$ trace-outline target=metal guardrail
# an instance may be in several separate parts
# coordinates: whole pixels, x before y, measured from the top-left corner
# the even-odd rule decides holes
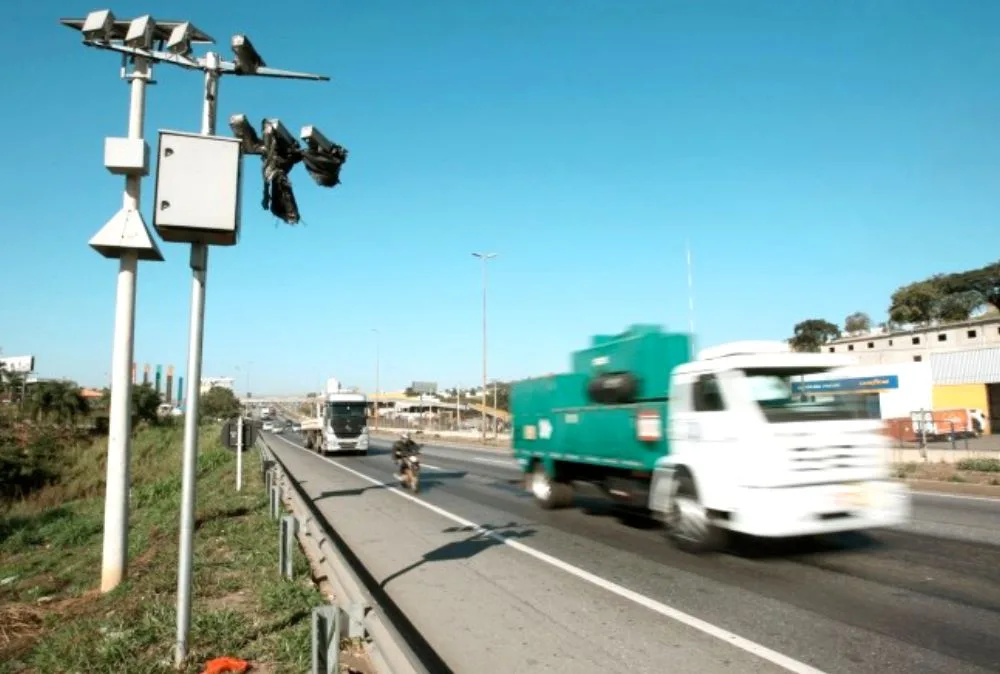
[[[280,519],[279,556],[279,571],[288,578],[292,575],[292,556],[295,538],[321,579],[329,583],[333,592],[335,604],[314,609],[312,619],[312,674],[332,674],[340,671],[338,662],[340,639],[346,638],[363,640],[365,650],[379,674],[430,674],[419,655],[413,650],[389,617],[390,609],[376,601],[355,569],[360,563],[355,559],[353,565],[342,553],[338,545],[341,541],[261,435],[257,441],[265,483],[270,499],[271,519]],[[281,517],[282,505],[292,514]]]

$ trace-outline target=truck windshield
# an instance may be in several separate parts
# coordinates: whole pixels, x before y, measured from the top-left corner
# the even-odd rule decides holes
[[[864,395],[836,395],[810,392],[804,394],[795,391],[793,384],[802,381],[804,376],[828,371],[827,368],[796,369],[788,368],[755,368],[742,370],[749,398],[758,405],[768,422],[775,423],[828,420],[863,419],[871,416],[866,408]]]
[[[364,419],[366,412],[366,406],[361,403],[328,403],[328,413],[330,417],[357,419]]]

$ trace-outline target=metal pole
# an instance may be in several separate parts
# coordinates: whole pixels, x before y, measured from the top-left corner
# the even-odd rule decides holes
[[[374,406],[375,422],[375,426],[376,432],[379,428],[379,412],[380,390],[380,332],[376,329],[372,329],[376,336],[376,397]]]
[[[487,381],[487,288],[488,280],[487,273],[488,257],[484,255],[482,259],[483,267],[483,295],[482,302],[483,306],[482,317],[482,407],[481,425],[482,429],[481,435],[482,441],[485,445],[486,437],[486,413],[487,393],[486,389]]]
[[[244,438],[244,419],[241,410],[241,413],[237,420],[237,465],[236,488],[239,493],[242,489]]]
[[[493,419],[494,431],[494,438],[498,437],[498,421],[496,416],[497,412],[497,383],[498,382],[494,381],[494,392],[493,400],[494,404],[493,407],[494,415]]]
[[[121,255],[117,282],[115,320],[113,343],[111,394],[109,416],[109,430],[101,587],[102,594],[119,587],[127,573],[129,510],[131,408],[132,386],[131,370],[134,350],[134,326],[138,254],[136,250],[126,248]],[[136,57],[131,77],[128,137],[132,139],[143,139],[146,86],[149,78],[149,61]],[[138,211],[140,207],[141,175],[127,175],[123,199],[123,208]]]
[[[193,546],[196,500],[196,478],[198,447],[199,411],[206,282],[208,263],[208,247],[204,244],[192,244],[190,262],[193,280],[192,285],[187,372],[187,394],[184,436],[182,498],[177,595],[177,622],[175,666],[181,668],[186,658],[190,628],[193,575]],[[216,101],[219,78],[219,59],[217,54],[210,52],[206,55],[206,65],[201,134],[209,135],[215,134],[216,118]]]

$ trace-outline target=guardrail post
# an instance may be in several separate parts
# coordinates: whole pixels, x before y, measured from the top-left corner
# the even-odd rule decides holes
[[[281,487],[273,483],[270,490],[270,513],[272,519],[278,519],[280,514],[281,506]]]
[[[281,518],[279,530],[279,570],[282,576],[287,579],[292,579],[294,574],[294,552],[296,545],[296,535],[298,527],[298,522],[294,515],[287,515]]]
[[[268,470],[264,470],[265,489],[269,494],[273,485],[273,471]]]
[[[312,674],[337,674],[339,670],[340,614],[336,607],[327,605],[314,608],[312,612]]]
[[[364,623],[365,612],[366,608],[364,604],[357,602],[350,602],[346,604],[345,613],[348,619],[348,636],[353,639],[363,638],[367,635]]]

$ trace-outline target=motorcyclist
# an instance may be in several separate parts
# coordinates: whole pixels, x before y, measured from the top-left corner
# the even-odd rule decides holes
[[[402,478],[402,464],[406,456],[417,452],[419,447],[407,431],[392,445],[393,458],[398,470],[397,477]]]

